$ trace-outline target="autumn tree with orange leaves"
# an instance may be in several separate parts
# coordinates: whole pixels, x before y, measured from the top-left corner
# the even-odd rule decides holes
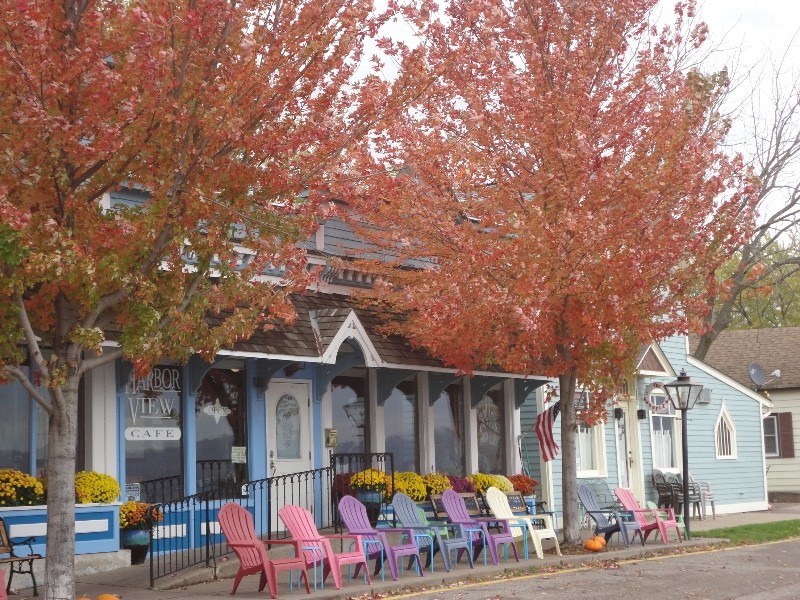
[[[381,227],[360,232],[395,259],[364,266],[384,273],[374,297],[409,316],[393,328],[466,373],[486,365],[558,379],[561,402],[561,458],[563,462],[563,518],[565,542],[579,543],[575,436],[578,418],[573,400],[578,382],[594,393],[588,417],[606,416],[605,401],[625,374],[630,374],[639,345],[691,328],[703,317],[705,295],[716,286],[714,272],[749,231],[751,220],[750,181],[738,158],[729,158],[720,150],[727,124],[713,112],[714,101],[726,85],[725,77],[685,67],[686,61],[703,42],[706,28],[688,26],[694,6],[680,2],[671,27],[653,26],[655,0],[528,1],[475,0],[452,3],[427,45],[427,69],[441,74],[429,95],[385,129],[371,147],[374,165],[365,156],[359,170],[388,171],[391,176],[366,180],[353,210]]]
[[[344,150],[422,89],[412,52],[389,40],[380,44],[397,73],[393,85],[380,76],[380,63],[364,68],[364,45],[396,11],[375,12],[371,0],[166,0],[31,2],[7,2],[0,11],[0,143],[0,378],[18,380],[48,415],[48,515],[46,599],[74,599],[74,490],[79,384],[85,372],[124,357],[142,373],[163,357],[183,361],[196,352],[207,358],[258,328],[294,318],[287,294],[305,288],[312,277],[296,241],[304,238],[326,210],[325,176]],[[125,186],[145,191],[150,199],[137,207],[109,206],[109,192]],[[44,395],[32,381],[35,371],[48,388]]]

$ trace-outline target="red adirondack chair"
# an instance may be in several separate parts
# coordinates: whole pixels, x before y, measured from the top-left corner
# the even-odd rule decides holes
[[[510,529],[508,520],[494,518],[477,518],[470,516],[463,498],[453,490],[446,490],[442,496],[442,503],[451,524],[460,528],[463,536],[468,539],[472,538],[474,544],[484,544],[488,547],[493,564],[499,564],[498,546],[505,545],[512,549],[517,562],[520,562],[513,534]],[[488,523],[497,524],[501,527],[500,533],[490,533],[488,529]],[[477,551],[472,558],[477,558]]]
[[[370,525],[365,506],[357,499],[351,496],[343,496],[338,505],[338,511],[346,528],[350,534],[360,535],[370,559],[375,558],[375,569],[373,575],[378,575],[382,568],[384,560],[388,560],[392,579],[396,581],[399,577],[397,560],[405,556],[410,556],[408,568],[410,569],[415,558],[420,576],[423,574],[418,547],[414,541],[414,536],[412,530],[408,528],[396,528],[391,531],[406,536],[406,541],[392,546],[385,531],[376,530]],[[358,575],[360,567],[356,566],[354,576]],[[366,542],[378,542],[371,544]]]
[[[323,568],[323,584],[329,573],[332,573],[336,589],[341,589],[342,585],[341,574],[341,567],[350,564],[364,566],[367,583],[371,584],[367,560],[364,554],[361,537],[357,535],[335,535],[323,536],[319,534],[312,514],[305,508],[292,505],[287,505],[280,508],[278,512],[281,519],[294,540],[298,542],[302,548],[305,564],[305,569],[314,568],[320,563]],[[353,550],[342,552],[334,553],[330,540],[350,540],[354,542]]]
[[[672,527],[676,530],[679,542],[683,543],[678,522],[674,519],[674,514],[672,508],[666,509],[668,518],[662,518],[664,511],[642,508],[638,503],[629,489],[618,487],[613,492],[624,508],[635,516],[637,526],[631,529],[630,524],[623,524],[628,530],[633,532],[632,539],[639,533],[643,545],[650,534],[654,531],[659,531],[664,544],[668,544],[667,529]]]
[[[297,542],[293,540],[272,540],[265,542],[257,537],[252,516],[244,507],[233,503],[227,503],[219,510],[218,517],[220,527],[230,549],[234,551],[240,562],[240,568],[236,575],[231,595],[235,593],[243,576],[260,573],[261,577],[258,590],[262,591],[267,583],[272,598],[278,598],[277,583],[277,572],[298,569],[305,583],[306,591],[311,594],[305,570],[305,561]],[[276,544],[292,544],[295,548],[295,555],[289,558],[269,559],[265,547],[265,543]]]

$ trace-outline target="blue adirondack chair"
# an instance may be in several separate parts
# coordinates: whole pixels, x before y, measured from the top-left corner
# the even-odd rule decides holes
[[[603,534],[607,543],[615,533],[620,533],[625,548],[629,546],[628,529],[624,526],[625,520],[625,515],[619,511],[612,508],[601,508],[591,488],[584,484],[578,486],[577,492],[579,499],[582,504],[587,515],[594,521],[595,525],[594,534],[597,535]]]
[[[517,562],[519,562],[518,552],[514,541],[514,537],[507,520],[498,519],[494,517],[488,518],[480,518],[472,517],[468,511],[464,500],[459,494],[452,490],[446,490],[442,495],[442,502],[450,523],[461,529],[461,535],[467,539],[471,539],[475,548],[473,559],[477,556],[478,548],[475,544],[487,545],[493,564],[499,564],[499,555],[498,548],[502,545],[512,549]],[[490,533],[487,526],[491,523],[498,525],[502,530],[497,533]]]
[[[426,566],[430,566],[433,573],[433,559],[437,551],[440,550],[446,571],[450,571],[452,567],[450,554],[453,550],[457,550],[456,561],[460,560],[463,554],[467,555],[470,568],[473,568],[473,560],[469,551],[470,541],[458,532],[449,533],[441,524],[433,524],[429,522],[424,513],[411,498],[402,492],[398,492],[394,495],[392,503],[395,515],[404,528],[411,529],[414,533],[421,551],[427,550]]]

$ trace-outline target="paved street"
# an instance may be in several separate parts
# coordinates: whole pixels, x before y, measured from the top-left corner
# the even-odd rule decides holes
[[[787,600],[800,598],[800,540],[720,551],[608,563],[603,567],[572,570],[544,575],[539,575],[456,586],[444,591],[421,592],[401,596],[434,600],[440,598],[463,600],[476,600],[516,598],[578,598],[584,596],[593,600],[626,600],[648,598],[663,600],[682,599],[705,600]]]

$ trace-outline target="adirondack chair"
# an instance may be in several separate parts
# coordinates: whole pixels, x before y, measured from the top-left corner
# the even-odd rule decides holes
[[[652,532],[658,530],[665,545],[668,541],[667,528],[675,528],[676,530],[679,542],[682,543],[682,538],[678,524],[674,517],[673,509],[666,508],[668,519],[661,518],[658,511],[647,509],[643,509],[638,503],[629,489],[617,487],[614,491],[615,495],[626,510],[632,513],[635,518],[635,526],[631,527],[626,524],[622,526],[630,527],[628,532],[633,531],[633,540],[638,532],[642,541],[643,546],[647,538]],[[647,516],[652,517],[653,521],[648,521]]]
[[[561,555],[560,548],[550,515],[546,514],[536,515],[523,515],[514,513],[509,503],[507,495],[492,485],[486,490],[485,497],[490,510],[495,517],[508,523],[508,526],[517,529],[525,540],[524,554],[527,559],[527,534],[529,533],[538,558],[543,560],[543,553],[541,541],[545,539],[554,539],[557,555]],[[534,526],[534,522],[544,523],[544,528],[538,528]]]
[[[601,508],[591,488],[584,484],[580,484],[577,489],[579,499],[584,508],[585,512],[589,517],[595,523],[594,534],[597,535],[603,534],[607,543],[615,533],[619,533],[623,541],[625,547],[629,547],[628,529],[623,526],[625,517],[617,510],[612,508]]]
[[[433,559],[437,551],[441,551],[442,557],[446,571],[450,571],[452,567],[450,556],[451,550],[457,550],[456,561],[460,560],[463,554],[467,555],[470,568],[473,568],[472,556],[469,550],[471,541],[460,535],[452,535],[444,531],[448,535],[444,536],[440,525],[430,523],[424,513],[411,498],[402,492],[398,492],[393,496],[392,504],[395,515],[399,520],[403,527],[408,528],[415,532],[424,534],[416,538],[421,550],[427,548],[427,554],[426,567],[430,566],[433,573]]]
[[[235,577],[231,596],[235,593],[244,576],[261,573],[258,591],[261,592],[268,583],[272,599],[278,597],[277,584],[277,572],[298,569],[305,584],[306,590],[310,595],[310,589],[304,568],[305,562],[297,541],[293,540],[271,540],[270,544],[292,544],[295,549],[295,555],[289,558],[269,559],[265,547],[265,542],[257,537],[252,516],[245,508],[237,504],[227,503],[218,512],[218,521],[229,548],[233,550],[240,562],[240,567]]]
[[[304,559],[304,570],[321,565],[323,569],[323,585],[329,573],[332,573],[336,589],[341,589],[342,585],[341,572],[341,566],[348,565],[364,566],[367,584],[371,584],[367,560],[365,557],[361,537],[357,535],[333,535],[323,536],[319,534],[312,514],[305,508],[292,505],[285,505],[278,510],[279,515],[293,539],[300,543]],[[331,540],[350,540],[354,542],[354,546],[351,550],[337,553],[333,551]]]
[[[657,510],[662,518],[670,518],[666,510],[662,509],[655,503],[651,501],[647,501],[646,504],[649,509],[653,510]],[[677,522],[680,529],[683,533],[684,538],[686,537],[685,528],[684,518],[682,514],[675,514],[675,519]]]
[[[499,557],[498,548],[503,545],[512,549],[518,563],[519,558],[513,535],[507,520],[500,520],[494,517],[486,518],[478,518],[470,516],[463,498],[456,492],[452,490],[446,490],[442,495],[442,502],[446,513],[451,524],[459,528],[463,537],[472,541],[473,549],[473,560],[477,557],[483,546],[488,546],[493,565],[499,564]],[[497,533],[490,533],[487,526],[491,523],[497,523],[502,530]]]
[[[389,540],[386,532],[374,528],[370,525],[365,505],[352,496],[343,496],[338,505],[338,511],[344,525],[351,535],[360,535],[369,559],[375,558],[375,569],[373,575],[377,575],[382,570],[384,561],[388,561],[392,579],[396,581],[399,577],[398,568],[398,560],[405,556],[409,557],[409,570],[413,564],[415,558],[420,576],[424,575],[419,554],[419,549],[415,541],[413,531],[409,528],[395,528],[391,531],[402,535],[406,541],[392,545]],[[358,575],[359,565],[353,574]]]

